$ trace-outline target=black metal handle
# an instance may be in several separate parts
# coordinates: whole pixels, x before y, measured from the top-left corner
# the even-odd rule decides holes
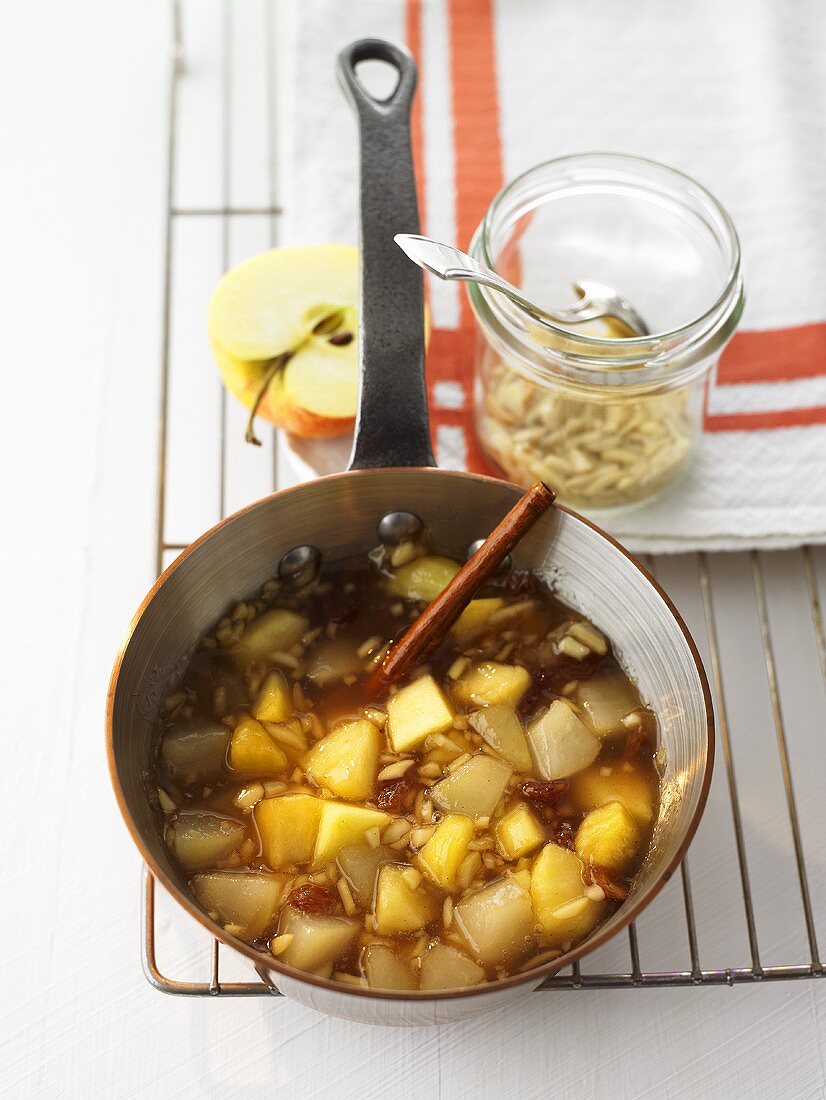
[[[397,232],[419,233],[419,222],[410,141],[410,112],[417,81],[416,64],[406,47],[381,39],[362,39],[348,45],[338,56],[338,78],[358,118],[360,134],[360,402],[349,469],[390,466],[435,466],[431,448],[424,374],[424,312],[422,275],[392,240]],[[398,71],[398,85],[386,99],[378,100],[369,94],[359,80],[355,66],[366,60],[386,61]]]

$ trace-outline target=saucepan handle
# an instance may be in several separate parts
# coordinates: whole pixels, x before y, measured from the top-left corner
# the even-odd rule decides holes
[[[369,38],[353,42],[339,54],[337,74],[358,119],[360,134],[360,398],[350,469],[390,466],[435,466],[430,441],[424,373],[424,314],[422,273],[393,242],[396,232],[418,233],[419,224],[410,139],[410,113],[417,80],[416,65],[408,49],[394,42]],[[386,99],[377,99],[365,89],[356,71],[359,62],[380,60],[396,68],[399,82]]]

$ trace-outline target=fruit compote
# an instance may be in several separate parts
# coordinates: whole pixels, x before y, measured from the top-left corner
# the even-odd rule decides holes
[[[228,933],[291,967],[350,985],[390,990],[441,990],[492,981],[557,958],[593,932],[626,897],[649,844],[658,806],[657,721],[612,653],[610,643],[594,625],[561,603],[533,576],[516,570],[497,578],[470,603],[430,661],[383,698],[367,698],[364,682],[391,642],[449,582],[460,564],[413,541],[325,566],[303,586],[270,580],[256,597],[238,603],[204,638],[163,705],[153,785],[168,847],[183,870],[196,903]]]

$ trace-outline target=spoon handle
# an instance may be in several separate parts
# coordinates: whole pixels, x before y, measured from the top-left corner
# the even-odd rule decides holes
[[[493,574],[508,554],[553,502],[555,493],[541,482],[536,482],[518,501],[439,595],[423,611],[403,636],[393,643],[383,663],[376,668],[367,681],[367,693],[375,697],[392,684],[402,679],[414,664],[425,659],[439,644],[475,594]]]

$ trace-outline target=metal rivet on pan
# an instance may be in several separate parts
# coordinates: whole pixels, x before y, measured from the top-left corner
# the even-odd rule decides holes
[[[279,563],[278,570],[278,577],[297,586],[304,586],[316,577],[321,560],[321,553],[317,548],[309,545],[301,545],[293,548],[283,555]]]
[[[406,540],[415,538],[423,530],[423,524],[421,519],[413,513],[406,511],[396,511],[386,514],[380,521],[378,527],[379,537],[383,543],[390,545],[396,545]]]
[[[507,555],[498,568],[496,574],[502,574],[508,572],[512,567],[512,560],[510,555]],[[470,558],[481,546],[485,539],[479,538],[471,543],[467,549],[467,558]]]

